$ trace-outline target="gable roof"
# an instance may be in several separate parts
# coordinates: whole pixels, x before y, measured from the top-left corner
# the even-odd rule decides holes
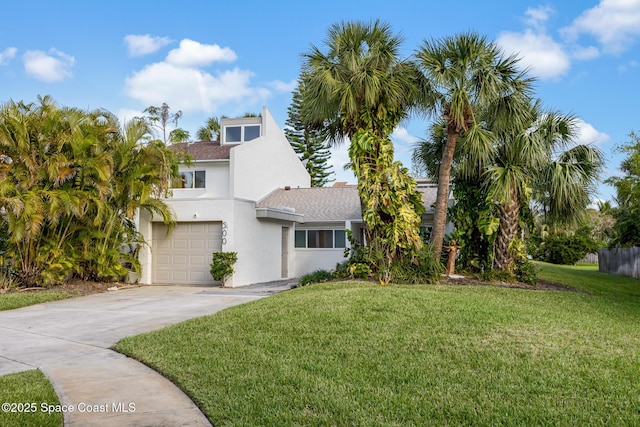
[[[170,149],[174,151],[183,152],[189,154],[195,161],[212,160],[228,160],[230,157],[230,150],[239,144],[229,144],[221,145],[219,141],[201,141],[199,142],[174,144],[168,147]]]
[[[353,186],[340,186],[334,187],[293,188],[289,189],[277,189],[256,204],[256,208],[287,209],[293,209],[295,213],[304,215],[304,222],[323,222],[353,220],[361,219],[361,207],[357,187]],[[420,185],[417,189],[422,195],[427,212],[433,212],[432,206],[435,202],[438,187],[431,185]]]

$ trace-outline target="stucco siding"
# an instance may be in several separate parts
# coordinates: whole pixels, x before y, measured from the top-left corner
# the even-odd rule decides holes
[[[239,145],[233,148],[230,155],[232,181],[231,185],[233,197],[237,198],[258,201],[277,188],[288,186],[293,187],[310,187],[310,177],[284,134],[280,129],[266,108],[263,111],[263,135],[259,138]]]

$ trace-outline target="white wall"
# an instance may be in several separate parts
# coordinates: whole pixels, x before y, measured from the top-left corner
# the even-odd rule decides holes
[[[180,188],[172,189],[174,199],[202,197],[225,198],[230,198],[230,182],[229,171],[230,169],[228,161],[208,162],[193,162],[190,166],[182,165],[179,169],[180,172],[185,171],[205,171],[205,188],[182,189]]]
[[[347,260],[344,256],[344,248],[337,249],[310,249],[294,248],[295,258],[294,277],[300,277],[306,274],[311,273],[319,269],[327,270],[330,271],[334,269],[338,263],[341,263]]]
[[[300,187],[306,188],[310,187],[310,177],[284,134],[267,109],[263,108],[262,116],[263,120],[263,137],[238,145],[231,150],[231,189],[233,197],[250,200],[260,200],[275,189],[289,186],[293,188]]]

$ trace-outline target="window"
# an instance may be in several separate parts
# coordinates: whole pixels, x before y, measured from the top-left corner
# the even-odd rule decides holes
[[[179,178],[174,179],[173,183],[172,188],[205,188],[205,178],[206,176],[205,171],[186,171],[182,172],[179,172]]]
[[[244,141],[249,141],[257,138],[260,137],[260,125],[253,125],[249,126],[245,126],[244,129]]]
[[[225,143],[237,143],[241,142],[250,141],[260,137],[261,125],[257,124],[252,125],[245,125],[225,126]]]
[[[232,142],[240,142],[242,141],[242,137],[241,133],[242,129],[241,126],[227,126],[225,129],[225,142],[229,143]]]
[[[295,230],[295,248],[344,248],[346,239],[344,230]]]

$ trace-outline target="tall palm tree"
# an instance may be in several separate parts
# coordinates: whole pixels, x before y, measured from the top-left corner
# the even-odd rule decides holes
[[[512,125],[503,131],[497,131],[497,148],[492,165],[486,172],[485,181],[488,187],[488,199],[498,205],[500,216],[498,232],[494,245],[494,269],[512,271],[514,259],[509,244],[518,237],[521,207],[532,201],[540,207],[549,223],[575,223],[587,209],[602,163],[602,155],[597,148],[583,145],[568,148],[577,135],[577,120],[574,116],[546,111],[537,103],[531,103],[527,111],[529,118],[521,127]]]
[[[486,148],[490,146],[491,133],[482,126],[480,117],[492,104],[504,102],[513,94],[530,92],[532,80],[517,68],[518,59],[513,56],[505,57],[496,44],[475,33],[470,32],[450,37],[425,41],[415,55],[428,83],[427,88],[431,105],[447,122],[447,139],[444,149],[438,177],[438,186],[433,228],[431,239],[436,255],[441,253],[447,216],[447,209],[451,168],[458,138],[464,136],[466,144]],[[517,120],[517,116],[510,119]]]
[[[357,178],[367,241],[380,260],[377,269],[386,270],[395,259],[421,246],[418,230],[422,205],[415,193],[415,181],[405,176],[408,172],[397,162],[393,162],[393,145],[389,137],[393,130],[417,103],[421,76],[414,64],[398,57],[402,38],[394,33],[388,24],[376,21],[371,23],[351,22],[336,24],[329,27],[325,53],[315,46],[304,57],[305,61],[301,75],[303,89],[301,114],[306,120],[327,132],[330,142],[339,143],[346,138],[350,140],[349,152],[352,168]],[[398,188],[392,188],[394,179],[400,183]]]

